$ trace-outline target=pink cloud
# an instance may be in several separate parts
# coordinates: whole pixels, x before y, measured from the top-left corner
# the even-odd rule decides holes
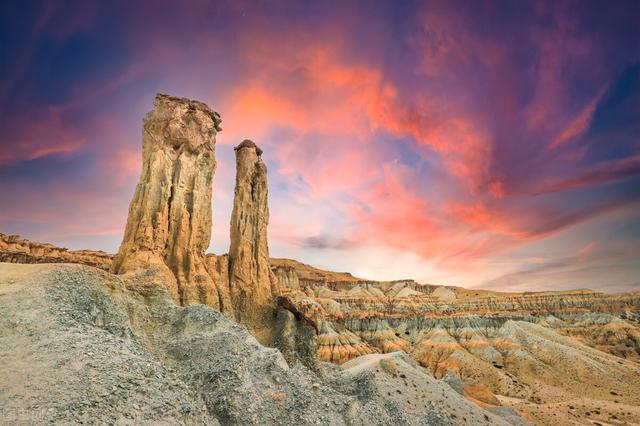
[[[380,95],[382,77],[380,70],[345,63],[335,50],[321,46],[300,46],[291,57],[284,58],[270,50],[253,52],[248,65],[257,67],[248,82],[239,82],[226,98],[223,116],[225,131],[219,138],[222,143],[233,144],[245,137],[251,137],[273,151],[281,174],[303,177],[313,191],[321,195],[356,187],[379,173],[378,163],[384,154],[369,148],[373,132],[369,107]],[[273,136],[278,131],[284,136]]]
[[[432,149],[443,156],[444,165],[451,175],[463,183],[473,193],[477,192],[481,187],[485,185],[489,174],[491,148],[487,137],[471,119],[462,115],[453,114],[449,116],[437,111],[447,111],[452,108],[448,105],[431,105],[424,101],[417,104],[408,106],[402,102],[398,95],[393,90],[386,90],[387,96],[380,100],[375,111],[373,122],[381,129],[392,133],[400,137],[410,136],[418,143]]]
[[[118,171],[110,174],[113,176],[113,183],[117,185],[122,185],[129,182],[135,182],[140,174],[142,167],[142,159],[141,152],[124,148],[115,151],[105,164],[113,172]]]
[[[426,200],[413,194],[407,185],[407,180],[411,178],[413,173],[410,169],[396,164],[385,164],[383,168],[383,174],[381,179],[358,196],[358,205],[351,207],[350,212],[359,226],[352,239],[359,241],[366,241],[386,244],[393,247],[404,249],[410,249],[424,256],[435,255],[439,249],[437,242],[441,236],[441,229],[429,214],[429,207]]]
[[[91,188],[74,187],[72,191],[66,183],[55,178],[37,188],[21,183],[12,185],[13,191],[8,196],[3,190],[3,198],[7,200],[0,212],[0,221],[13,222],[33,223],[47,225],[46,229],[25,237],[43,241],[48,241],[71,235],[88,235],[114,233],[123,231],[127,212],[120,207],[127,205],[128,200],[121,196],[105,192],[100,193]]]
[[[46,110],[39,118],[38,116],[15,120],[11,124],[6,136],[8,140],[0,146],[0,164],[6,165],[25,160],[32,160],[54,155],[68,156],[78,152],[86,146],[86,140],[79,130],[63,121],[59,110],[53,108]]]
[[[604,88],[588,103],[576,117],[571,120],[567,126],[563,129],[561,133],[549,142],[549,148],[555,149],[564,144],[581,135],[588,130],[592,117],[601,98],[605,91]]]
[[[596,164],[579,171],[573,176],[545,180],[533,189],[532,194],[538,194],[565,191],[585,187],[594,187],[635,176],[640,175],[640,153],[629,157],[605,161]]]

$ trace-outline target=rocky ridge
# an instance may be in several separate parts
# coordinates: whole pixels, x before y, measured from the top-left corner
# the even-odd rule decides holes
[[[0,262],[11,263],[75,263],[82,264],[98,268],[104,270],[109,270],[111,267],[113,255],[101,251],[83,250],[70,250],[65,248],[61,248],[49,243],[40,243],[21,238],[19,235],[7,235],[0,233]]]
[[[444,382],[437,380],[403,353],[378,356],[342,367],[326,365],[319,376],[300,364],[290,367],[278,350],[264,347],[242,326],[209,307],[201,305],[182,307],[176,305],[166,288],[138,276],[118,276],[80,265],[15,265],[2,263],[0,269],[0,384],[3,420],[20,424],[81,423],[129,424],[330,425],[463,425],[508,424],[500,415],[484,410],[458,394]]]

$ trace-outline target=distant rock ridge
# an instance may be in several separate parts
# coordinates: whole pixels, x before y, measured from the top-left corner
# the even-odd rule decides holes
[[[365,351],[388,352],[401,349],[410,352],[417,347],[425,331],[441,325],[456,337],[461,323],[482,333],[486,333],[485,327],[498,328],[510,320],[521,320],[544,324],[561,334],[579,337],[588,345],[627,358],[640,360],[640,292],[610,295],[587,290],[551,292],[504,293],[482,290],[469,290],[456,287],[420,286],[411,281],[385,282],[359,282],[345,283],[342,276],[328,273],[321,280],[322,271],[316,269],[314,281],[300,279],[309,276],[309,266],[302,264],[285,269],[282,263],[274,269],[280,278],[281,292],[278,303],[291,311],[318,330],[318,355],[320,360],[341,363],[360,355]],[[594,325],[607,323],[607,331]],[[337,291],[333,278],[341,283]],[[414,351],[418,359],[423,356]]]
[[[7,235],[0,233],[0,262],[32,264],[35,263],[75,263],[82,264],[98,268],[106,271],[110,270],[112,262],[113,255],[101,251],[85,250],[70,250],[66,248],[61,248],[52,244],[36,242],[22,238],[18,235]]]

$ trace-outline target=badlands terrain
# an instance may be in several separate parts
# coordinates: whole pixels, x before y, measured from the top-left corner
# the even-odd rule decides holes
[[[220,115],[198,101],[158,94],[142,126],[143,169],[131,205],[122,244],[117,255],[88,250],[73,251],[0,233],[0,423],[11,424],[78,423],[107,424],[304,424],[395,425],[538,424],[543,425],[592,424],[609,425],[640,424],[640,293],[606,294],[588,291],[506,293],[418,283],[411,280],[379,282],[315,268],[294,260],[270,258],[267,235],[269,218],[267,174],[260,148],[248,139],[235,147],[237,172],[228,255],[205,254],[211,238],[211,185],[215,170],[215,136],[221,129]]]

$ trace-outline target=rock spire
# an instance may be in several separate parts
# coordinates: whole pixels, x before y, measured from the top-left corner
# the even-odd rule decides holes
[[[204,254],[210,242],[212,221],[212,179],[216,166],[214,154],[215,138],[221,123],[220,115],[201,102],[162,94],[155,97],[154,109],[145,116],[143,126],[143,170],[130,206],[124,238],[112,266],[112,272],[122,273],[154,267],[176,301],[184,305],[203,302],[218,307],[216,290],[206,269]]]
[[[212,221],[212,179],[216,166],[214,151],[216,134],[220,131],[220,116],[203,103],[187,99],[158,94],[154,103],[154,109],[145,116],[143,124],[143,170],[131,203],[124,237],[118,253],[114,258],[111,269],[113,273],[144,272],[151,282],[167,286],[175,301],[183,306],[198,303],[206,304],[221,311],[249,328],[256,337],[264,343],[271,341],[276,310],[275,297],[277,279],[270,268],[267,231],[269,217],[266,167],[261,157],[262,151],[251,140],[245,140],[236,147],[236,184],[230,228],[230,247],[228,256],[204,255],[210,242]]]
[[[267,169],[261,157],[262,152],[253,141],[245,140],[235,148],[236,156],[236,183],[230,228],[229,281],[231,298],[234,304],[237,319],[251,329],[260,340],[265,340],[264,335],[268,326],[273,319],[274,307],[275,278],[270,269],[267,236],[267,227],[269,219],[267,182]]]

